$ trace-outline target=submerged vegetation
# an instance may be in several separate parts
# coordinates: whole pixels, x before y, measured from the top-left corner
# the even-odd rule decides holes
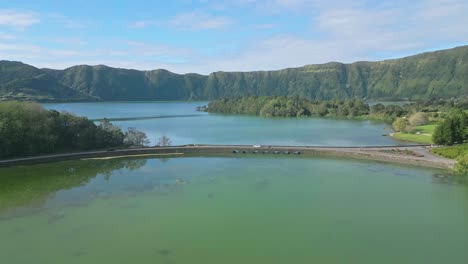
[[[71,151],[100,149],[116,147],[127,145],[127,146],[136,145],[141,146],[147,143],[145,134],[132,128],[124,133],[120,128],[113,125],[106,119],[102,120],[98,125],[84,117],[78,117],[71,114],[52,110],[47,110],[37,103],[23,102],[13,102],[0,102],[0,158],[5,158]]]

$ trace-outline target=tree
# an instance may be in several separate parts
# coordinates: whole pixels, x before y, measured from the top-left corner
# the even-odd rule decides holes
[[[318,105],[316,109],[316,113],[320,116],[326,116],[328,113],[328,106],[327,102],[323,101],[325,102],[322,102]]]
[[[170,139],[164,135],[158,139],[158,144],[157,142],[156,146],[170,146],[172,143]]]
[[[449,123],[445,120],[436,127],[433,134],[432,139],[435,144],[440,145],[452,145],[453,143],[452,135]]]
[[[121,130],[106,121],[97,126],[91,121],[83,117],[77,117],[67,113],[44,109],[41,105],[35,103],[25,102],[0,102],[0,158],[35,155],[61,151],[84,150],[97,149],[112,146],[118,146],[122,145],[123,139],[123,134]]]
[[[370,108],[370,112],[371,114],[375,114],[380,113],[385,111],[385,106],[383,104],[377,103],[379,104],[372,105]]]
[[[460,156],[457,158],[457,162],[455,166],[455,170],[458,174],[467,175],[468,175],[468,153],[464,153],[466,154]]]
[[[407,128],[408,124],[408,121],[404,118],[398,118],[393,122],[392,127],[393,127],[395,131],[399,132],[403,131]]]
[[[137,130],[137,129],[133,127],[129,127],[127,131],[125,132],[124,141],[123,141],[125,145],[132,146],[144,146],[150,143],[149,142],[145,133]]]
[[[104,146],[109,147],[111,147],[123,145],[124,138],[125,136],[124,134],[119,127],[115,126],[107,119],[103,119],[98,126],[99,130],[96,136],[97,142]]]
[[[417,126],[424,125],[428,123],[428,117],[426,113],[420,112],[418,112],[410,116],[409,121],[409,123],[413,126]]]
[[[397,105],[387,105],[385,108],[385,112],[387,116],[391,116],[400,117],[404,115],[405,113],[404,109],[401,107]]]
[[[441,145],[452,145],[456,143],[463,143],[467,138],[466,128],[467,128],[466,114],[460,111],[456,111],[458,112],[453,112],[448,115],[436,128],[433,134],[433,139],[434,143]]]

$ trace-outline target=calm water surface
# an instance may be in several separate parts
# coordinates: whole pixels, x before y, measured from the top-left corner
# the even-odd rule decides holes
[[[86,116],[92,119],[109,118],[126,118],[159,117],[159,118],[140,120],[114,121],[112,122],[124,129],[134,127],[145,132],[153,143],[163,135],[168,136],[174,145],[195,143],[200,144],[266,144],[289,145],[325,145],[348,146],[383,145],[398,145],[405,144],[381,135],[389,133],[389,125],[379,122],[325,119],[321,118],[279,118],[275,119],[247,116],[224,115],[210,114],[196,111],[196,106],[205,105],[206,102],[124,102],[109,103],[78,103],[56,104],[44,104],[46,108],[69,112],[79,115]]]
[[[75,161],[0,169],[0,263],[202,263],[206,264],[273,263],[436,263],[468,264],[468,189],[466,184],[448,176],[443,176],[443,171],[370,162],[316,158],[259,156],[247,158],[237,157],[194,157],[163,159],[120,159]]]
[[[313,158],[294,156],[234,156],[228,157],[199,157],[90,160],[73,161],[0,169],[0,263],[163,263],[234,263],[360,263],[468,263],[468,186],[465,180],[446,175],[445,171],[354,160]],[[48,108],[66,111],[92,118],[129,118],[115,123],[123,128],[136,127],[146,132],[152,140],[162,135],[168,135],[175,143],[329,145],[390,145],[399,143],[381,135],[388,132],[384,123],[310,118],[298,119],[271,119],[243,116],[226,116],[195,112],[195,107],[204,103],[185,103],[100,103],[46,104]],[[139,117],[156,117],[143,120]]]

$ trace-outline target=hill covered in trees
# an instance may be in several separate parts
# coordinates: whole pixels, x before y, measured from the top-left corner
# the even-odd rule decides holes
[[[358,62],[347,64],[335,62],[274,71],[236,72],[215,72],[208,75],[192,74],[177,74],[164,70],[141,71],[107,67],[102,65],[94,66],[79,65],[63,70],[41,69],[18,62],[0,61],[0,100],[24,100],[65,101],[96,100],[112,101],[117,100],[208,100],[246,96],[295,96],[316,100],[360,98],[373,99],[409,99],[414,100],[436,98],[448,98],[468,95],[468,45],[451,49],[425,53],[400,59],[371,62]]]

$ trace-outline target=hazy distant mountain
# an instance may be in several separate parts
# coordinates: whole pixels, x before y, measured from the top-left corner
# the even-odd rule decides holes
[[[18,62],[0,61],[0,99],[76,101],[81,100],[203,100],[250,95],[280,95],[305,97],[311,99],[357,98],[380,99],[412,99],[447,98],[468,95],[468,45],[447,50],[425,53],[405,58],[375,62],[359,62],[348,64],[334,62],[275,71],[235,72],[216,72],[209,75],[189,74],[177,74],[164,70],[141,71],[107,67],[102,65],[96,66],[74,66],[63,70],[41,69]]]

